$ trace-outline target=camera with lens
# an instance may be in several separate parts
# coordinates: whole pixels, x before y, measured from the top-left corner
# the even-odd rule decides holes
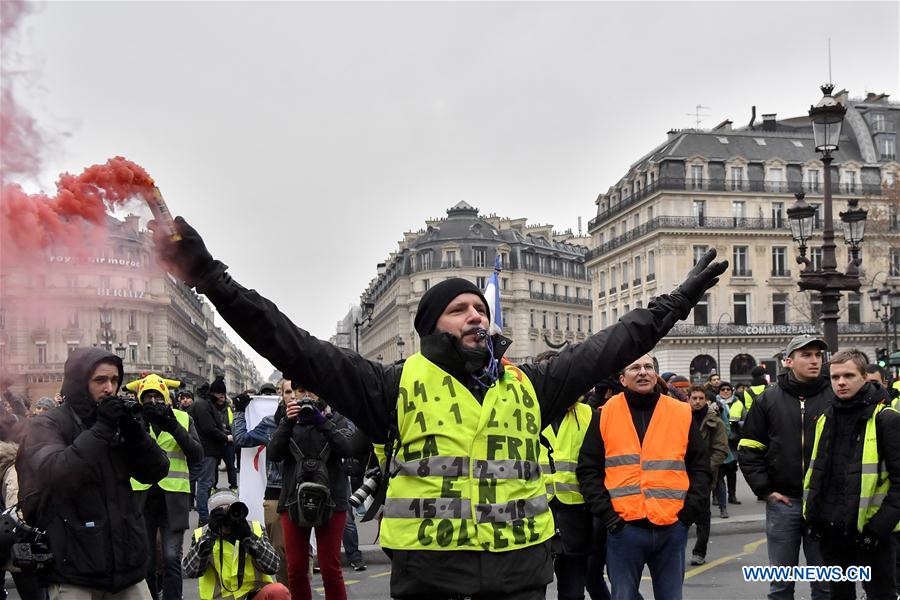
[[[209,526],[212,531],[217,534],[221,534],[221,530],[223,526],[234,528],[238,525],[245,522],[249,512],[247,505],[241,502],[233,502],[226,510],[218,509],[209,514]]]
[[[10,557],[14,566],[24,571],[37,571],[47,566],[52,562],[54,557],[49,547],[49,540],[45,531],[29,525],[25,522],[15,505],[0,513],[0,555],[7,557],[3,560],[4,564]]]
[[[301,399],[296,402],[299,407],[299,417],[304,418],[310,416],[318,410],[317,402],[314,399],[306,397]]]
[[[372,469],[367,473],[367,477],[356,491],[349,498],[349,504],[355,509],[362,505],[368,511],[374,500],[374,495],[377,491],[381,483],[381,471],[378,469]]]

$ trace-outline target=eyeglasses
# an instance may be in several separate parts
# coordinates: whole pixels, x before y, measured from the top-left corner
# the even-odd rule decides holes
[[[625,369],[626,372],[630,374],[638,374],[642,370],[643,370],[649,373],[655,372],[655,366],[651,363],[646,364],[638,365],[632,365]]]

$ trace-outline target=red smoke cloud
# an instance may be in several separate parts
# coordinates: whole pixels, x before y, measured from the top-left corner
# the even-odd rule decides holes
[[[76,252],[84,246],[86,235],[85,225],[105,230],[107,211],[139,196],[146,201],[152,197],[154,186],[153,180],[142,167],[121,157],[115,157],[104,164],[90,166],[77,176],[66,173],[62,174],[57,183],[57,194],[52,197],[42,194],[27,195],[18,184],[3,184],[0,194],[0,239],[3,261],[42,258],[43,251],[56,245],[65,246]]]

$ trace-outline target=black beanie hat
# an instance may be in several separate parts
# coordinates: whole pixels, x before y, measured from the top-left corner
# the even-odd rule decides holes
[[[458,278],[452,278],[443,281],[430,288],[421,298],[414,321],[414,327],[420,337],[433,333],[439,318],[452,300],[462,293],[471,293],[476,295],[483,301],[488,312],[488,319],[490,319],[490,307],[481,290],[474,284],[466,279]]]
[[[220,393],[226,394],[226,387],[223,376],[219,376],[210,384],[209,389],[209,394]]]

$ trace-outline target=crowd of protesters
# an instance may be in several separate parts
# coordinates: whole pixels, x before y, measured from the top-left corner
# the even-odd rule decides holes
[[[662,296],[582,343],[516,367],[502,357],[511,341],[490,329],[490,306],[479,288],[464,279],[447,279],[422,296],[414,322],[423,350],[391,366],[372,362],[311,337],[257,293],[239,286],[209,254],[196,231],[179,219],[180,242],[156,235],[161,260],[172,273],[207,295],[234,330],[285,374],[286,379],[230,397],[221,377],[193,392],[153,372],[126,383],[120,357],[97,347],[76,350],[68,357],[59,399],[42,398],[29,407],[5,388],[0,415],[0,500],[45,533],[52,556],[40,570],[12,571],[21,598],[181,600],[184,578],[196,578],[201,599],[258,600],[312,597],[310,572],[316,562],[328,600],[347,598],[340,557],[342,541],[353,569],[366,569],[356,541],[349,472],[360,480],[375,450],[381,545],[392,561],[391,593],[394,598],[488,598],[524,600],[543,598],[555,572],[559,599],[638,598],[643,569],[649,566],[655,599],[681,599],[689,528],[698,527],[690,564],[705,564],[713,504],[728,519],[728,504],[740,504],[736,490],[738,468],[758,498],[765,500],[769,559],[772,565],[798,565],[801,546],[809,564],[872,566],[873,580],[864,585],[868,599],[896,597],[894,530],[900,520],[900,418],[890,390],[856,350],[833,354],[830,375],[823,372],[824,340],[798,335],[784,349],[783,371],[775,379],[758,366],[748,386],[735,386],[712,373],[702,385],[675,373],[660,373],[650,351],[678,319],[684,318],[726,267],[711,250],[672,294]],[[260,523],[237,496],[237,450],[262,446],[268,454]],[[248,428],[247,411],[255,396],[276,396],[278,408]],[[813,598],[854,598],[852,583],[813,583]],[[793,583],[774,580],[769,598],[793,598]],[[224,461],[228,485],[217,490],[219,463]],[[198,527],[189,529],[189,511],[197,511]]]

